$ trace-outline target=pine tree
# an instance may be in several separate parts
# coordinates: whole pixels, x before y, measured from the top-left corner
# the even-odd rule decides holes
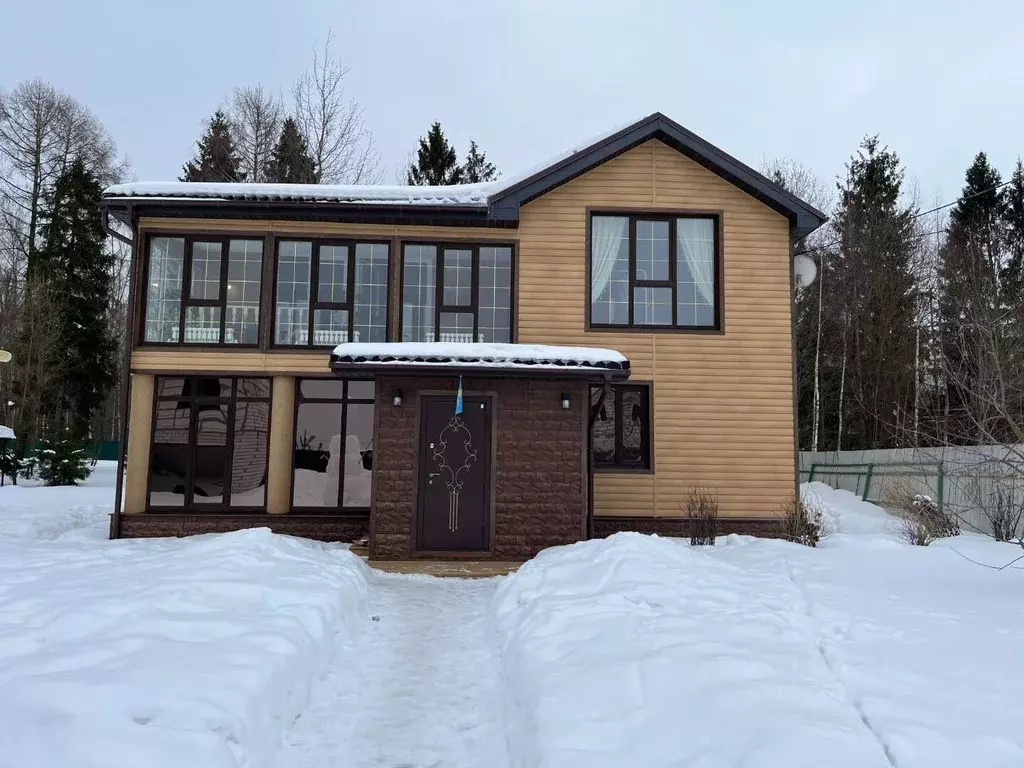
[[[244,182],[244,174],[239,171],[239,161],[231,131],[230,123],[222,110],[218,110],[211,119],[207,130],[197,143],[198,152],[195,158],[184,165],[180,181],[193,182]]]
[[[1007,260],[1002,277],[1004,300],[1006,304],[1020,307],[1024,301],[1024,164],[1019,158],[1008,186],[1004,188],[1005,207],[1004,211]]]
[[[105,237],[100,214],[101,185],[80,160],[75,160],[57,180],[48,202],[45,224],[42,231],[44,242],[37,259],[37,269],[61,301],[59,354],[63,356],[62,375],[56,398],[57,405],[74,438],[83,440],[88,434],[90,420],[115,384],[116,344],[107,321],[112,290],[113,256],[105,247]]]
[[[306,142],[300,131],[296,122],[291,116],[284,120],[280,137],[271,154],[266,173],[268,183],[300,183],[311,184],[316,182],[314,161],[310,155]]]
[[[439,122],[435,121],[425,137],[420,137],[416,164],[409,167],[407,174],[407,184],[421,186],[455,185],[463,183],[464,169],[459,165],[455,148],[447,142]]]
[[[92,470],[91,463],[86,453],[84,443],[72,435],[70,431],[65,431],[65,433],[53,440],[44,441],[36,456],[36,472],[47,486],[63,486],[76,485],[87,478]]]
[[[900,203],[904,173],[898,156],[873,137],[866,138],[847,166],[847,178],[837,186],[841,197],[834,220],[839,252],[834,276],[830,274],[825,289],[838,320],[839,403],[843,421],[837,423],[837,443],[842,429],[842,447],[879,448],[896,445],[895,424],[912,406],[915,376],[915,336],[917,285],[913,269],[915,243],[914,211]]]
[[[471,183],[486,182],[497,178],[498,174],[496,167],[491,163],[487,161],[485,153],[479,152],[476,142],[471,140],[469,149],[463,169],[464,183]]]

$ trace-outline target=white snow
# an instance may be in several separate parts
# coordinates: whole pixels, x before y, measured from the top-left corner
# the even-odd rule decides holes
[[[283,734],[308,700],[309,687],[336,649],[343,650],[366,619],[366,567],[343,547],[274,535],[264,529],[181,539],[103,541],[74,534],[106,524],[96,507],[110,508],[113,488],[110,484],[80,488],[0,487],[0,762],[0,766],[100,768],[269,766]],[[62,514],[71,520],[63,527],[56,519]]]
[[[15,434],[12,428],[0,424],[0,439],[15,439]]]
[[[735,536],[719,539],[717,547],[689,547],[688,542],[631,534],[544,551],[501,585],[492,608],[492,621],[500,641],[513,765],[578,766],[730,766],[956,768],[969,765],[1003,768],[1024,765],[1024,735],[1020,727],[1020,692],[1024,686],[1024,614],[1019,609],[1024,577],[1020,570],[996,571],[968,561],[1002,566],[1022,554],[1020,548],[973,535],[947,539],[928,547],[913,547],[884,532],[885,512],[865,509],[853,495],[804,487],[820,496],[840,530],[871,528],[870,535],[835,534],[815,550],[784,542]]]
[[[355,358],[354,362],[379,362],[381,358],[389,362],[412,365],[465,364],[559,369],[586,366],[617,366],[627,362],[625,356],[615,350],[604,348],[512,343],[395,342],[376,343],[351,342],[338,345],[332,352],[337,357]]]
[[[327,768],[331,766],[557,767],[664,766],[892,768],[1007,768],[1024,765],[1020,694],[1024,686],[1024,613],[1019,609],[1024,580],[1021,565],[995,571],[1023,553],[1019,547],[967,535],[913,548],[890,534],[885,511],[821,484],[806,484],[802,494],[823,504],[837,532],[816,548],[730,535],[711,547],[690,547],[687,541],[631,534],[547,550],[509,578],[474,580],[388,575],[370,570],[345,549],[254,530],[192,538],[104,541],[114,467],[102,464],[81,488],[0,487],[0,767],[196,766],[200,768]]]

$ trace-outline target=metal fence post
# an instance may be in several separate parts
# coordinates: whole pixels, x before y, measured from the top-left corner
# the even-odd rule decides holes
[[[810,469],[808,478],[808,482],[813,482],[815,472],[817,465],[816,463],[812,463]]]
[[[871,483],[874,465],[875,464],[869,462],[866,474],[864,491],[862,496],[862,500],[867,501]]]

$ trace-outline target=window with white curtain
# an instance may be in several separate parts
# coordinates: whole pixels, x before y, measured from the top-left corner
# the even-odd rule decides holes
[[[589,319],[591,328],[631,327],[657,329],[715,329],[720,328],[718,259],[719,222],[717,216],[687,215],[596,213],[591,216],[588,260],[590,287]]]

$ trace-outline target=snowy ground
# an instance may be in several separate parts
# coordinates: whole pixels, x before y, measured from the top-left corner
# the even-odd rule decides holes
[[[817,549],[732,536],[712,548],[692,548],[682,541],[628,534],[547,551],[507,579],[461,580],[379,574],[343,549],[255,531],[180,540],[104,541],[113,475],[103,466],[83,489],[0,488],[0,766],[167,766],[290,768],[341,766],[539,766],[862,767],[931,768],[1024,766],[1020,697],[1024,684],[1024,575],[1019,568],[996,571],[973,562],[1003,565],[1021,553],[1019,548],[968,535],[916,549],[895,539],[884,511],[817,483],[805,488],[827,506],[835,533]]]

